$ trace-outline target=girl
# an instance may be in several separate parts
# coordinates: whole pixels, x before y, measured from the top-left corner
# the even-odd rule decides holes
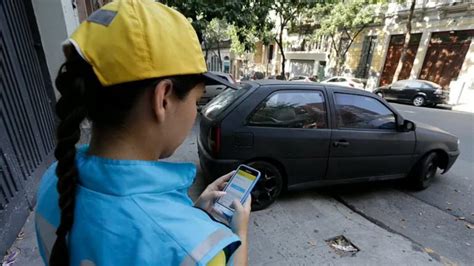
[[[203,93],[205,84],[220,82],[229,85],[207,72],[200,45],[193,29],[185,17],[174,10],[151,0],[118,0],[93,13],[76,31],[64,46],[66,61],[62,66],[56,80],[56,87],[62,95],[55,108],[60,121],[57,131],[56,161],[44,175],[39,189],[36,213],[36,227],[40,251],[46,265],[223,265],[229,262],[239,265],[247,265],[247,231],[250,208],[250,199],[242,206],[239,201],[234,202],[235,214],[229,227],[216,221],[209,215],[214,201],[225,193],[221,191],[231,174],[223,176],[208,186],[194,205],[186,194],[197,172],[192,164],[159,162],[158,159],[169,157],[183,141],[193,125],[196,115],[196,103]],[[92,135],[90,146],[75,148],[80,136],[80,123],[87,118],[92,122]]]

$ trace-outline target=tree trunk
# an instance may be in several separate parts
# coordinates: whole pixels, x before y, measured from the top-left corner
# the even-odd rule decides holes
[[[205,52],[205,60],[207,66],[207,62],[208,56],[209,48],[207,44],[207,41],[203,41],[203,44]]]
[[[410,10],[406,27],[406,33],[404,43],[399,61],[395,72],[392,81],[392,83],[396,82],[399,78],[402,68],[406,61],[406,57],[408,49],[411,36],[411,25],[414,11],[415,7],[416,0],[412,0],[411,7],[410,5]]]
[[[279,46],[282,59],[281,64],[281,76],[285,78],[286,80],[285,69],[285,63],[286,59],[283,46],[283,32],[284,26],[283,23],[280,27],[279,38],[277,42],[278,46]]]
[[[345,63],[343,59],[343,55],[338,55],[336,58],[335,75],[337,76],[341,76],[342,74],[342,70],[344,63]]]
[[[222,60],[220,50],[220,42],[218,39],[217,44],[217,48],[219,60],[219,71],[222,72]]]

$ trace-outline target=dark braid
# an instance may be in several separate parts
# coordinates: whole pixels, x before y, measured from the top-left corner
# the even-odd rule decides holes
[[[59,206],[61,211],[60,224],[56,232],[57,238],[52,250],[50,261],[50,265],[69,265],[69,253],[67,247],[66,238],[67,234],[71,229],[73,224],[76,186],[78,175],[78,170],[75,163],[76,149],[75,145],[79,141],[81,133],[80,125],[87,116],[89,107],[94,104],[95,96],[90,94],[99,88],[100,84],[87,63],[79,57],[77,53],[72,55],[60,68],[56,81],[56,86],[61,95],[61,97],[56,105],[56,113],[60,120],[57,130],[57,143],[55,151],[55,156],[58,161],[56,172],[58,178],[57,187],[59,195]]]
[[[76,143],[80,140],[81,130],[80,126],[83,120],[87,118],[92,121],[94,128],[98,130],[106,129],[107,130],[120,128],[138,99],[147,89],[152,88],[163,78],[139,81],[121,84],[109,87],[103,87],[98,80],[91,66],[79,56],[75,49],[70,49],[66,61],[60,68],[56,81],[56,87],[62,96],[56,104],[56,113],[60,121],[57,130],[57,142],[55,150],[55,156],[58,162],[56,172],[58,178],[57,189],[59,196],[59,206],[61,211],[59,227],[56,232],[57,237],[52,250],[49,262],[51,266],[61,265],[69,265],[69,256],[67,236],[73,226],[76,189],[79,173],[75,162],[76,156]],[[201,75],[184,75],[180,76],[167,77],[173,82],[173,93],[180,99],[184,99],[193,88],[202,81]]]

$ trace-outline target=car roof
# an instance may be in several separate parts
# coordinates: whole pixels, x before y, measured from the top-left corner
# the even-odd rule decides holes
[[[407,79],[403,80],[399,80],[396,82],[418,82],[428,84],[435,87],[441,87],[440,85],[431,81],[419,79]]]
[[[265,80],[260,80],[246,81],[245,84],[251,84],[255,87],[265,86],[280,85],[278,86],[285,85],[287,90],[295,89],[297,90],[303,86],[319,88],[324,87],[328,92],[332,91],[343,92],[352,93],[350,94],[368,95],[374,98],[374,94],[367,91],[362,90],[353,88],[350,88],[343,86],[329,84],[313,82],[299,82],[289,81],[277,80],[273,80],[263,79]]]

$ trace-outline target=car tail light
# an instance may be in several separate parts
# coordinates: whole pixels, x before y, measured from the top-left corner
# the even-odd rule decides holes
[[[213,156],[217,156],[218,152],[219,154],[221,143],[221,129],[219,126],[215,126],[210,128],[208,136],[208,146],[209,150]]]
[[[443,94],[443,90],[442,89],[438,89],[434,91],[434,94],[441,95]]]

